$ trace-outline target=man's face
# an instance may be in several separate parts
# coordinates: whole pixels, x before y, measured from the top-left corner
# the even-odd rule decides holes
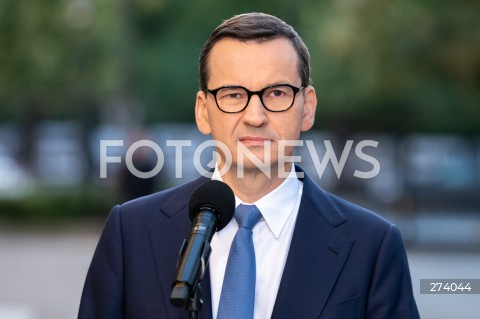
[[[197,93],[196,106],[196,119],[199,130],[204,134],[212,134],[213,138],[227,146],[232,156],[234,168],[237,164],[237,143],[240,143],[255,155],[260,161],[264,162],[266,157],[264,151],[265,145],[270,144],[270,163],[272,170],[276,169],[279,160],[279,148],[282,144],[281,140],[299,140],[300,132],[308,130],[313,126],[316,104],[316,100],[314,88],[310,86],[296,94],[293,106],[285,112],[271,112],[264,108],[258,95],[253,95],[246,109],[239,113],[227,114],[218,109],[213,95],[202,91]],[[258,91],[268,86],[279,84],[288,84],[301,88],[301,80],[298,70],[298,55],[289,40],[282,38],[262,42],[250,41],[244,42],[226,37],[215,44],[210,53],[209,62],[209,74],[208,89],[214,89],[224,86],[242,86],[252,91]],[[256,168],[255,164],[245,158],[244,167],[245,171]],[[289,156],[293,155],[293,147],[288,147],[280,153]]]

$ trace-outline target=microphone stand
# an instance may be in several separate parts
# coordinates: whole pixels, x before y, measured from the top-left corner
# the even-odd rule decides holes
[[[202,310],[203,302],[201,294],[201,286],[199,281],[196,286],[195,286],[193,290],[193,294],[189,297],[189,300],[187,308],[188,312],[188,319],[197,319],[198,317],[198,312]]]

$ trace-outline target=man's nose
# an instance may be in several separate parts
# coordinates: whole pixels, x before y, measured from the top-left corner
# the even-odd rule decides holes
[[[253,94],[244,112],[243,121],[252,126],[261,126],[266,123],[267,119],[266,113],[267,111],[263,105],[259,95],[257,94]]]

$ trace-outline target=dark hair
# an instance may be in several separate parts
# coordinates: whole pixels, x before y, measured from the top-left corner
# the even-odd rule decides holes
[[[274,16],[262,13],[247,13],[232,17],[221,24],[213,31],[202,49],[199,60],[199,73],[200,89],[206,92],[209,75],[208,68],[208,61],[211,49],[220,40],[224,38],[231,38],[243,41],[247,41],[252,40],[262,42],[279,38],[286,38],[292,43],[299,57],[298,69],[302,82],[303,87],[310,85],[310,57],[308,49],[300,37],[292,27],[280,19]]]

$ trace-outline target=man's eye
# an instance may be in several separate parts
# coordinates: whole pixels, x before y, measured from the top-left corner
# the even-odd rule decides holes
[[[267,97],[270,98],[282,98],[287,96],[287,93],[283,90],[277,89],[275,89],[268,92]]]
[[[224,91],[226,92],[221,92],[220,98],[225,99],[240,99],[244,97],[245,95],[245,93],[237,91]]]

